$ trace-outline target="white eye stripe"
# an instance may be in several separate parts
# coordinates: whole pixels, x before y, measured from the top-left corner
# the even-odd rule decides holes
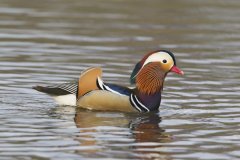
[[[140,72],[144,66],[151,62],[163,62],[163,60],[167,60],[167,64],[168,63],[172,62],[172,66],[171,67],[174,65],[174,61],[172,57],[167,53],[163,51],[159,51],[161,52],[157,52],[149,56],[145,61],[141,68],[138,72],[133,78],[135,78]]]
[[[144,66],[147,64],[151,62],[162,62],[163,60],[167,60],[167,62],[173,61],[172,57],[167,53],[165,52],[159,52],[155,53],[149,56],[146,60],[143,65]]]

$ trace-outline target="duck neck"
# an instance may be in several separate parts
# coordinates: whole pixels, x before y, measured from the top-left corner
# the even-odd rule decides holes
[[[153,95],[162,91],[164,82],[166,75],[166,73],[161,70],[159,63],[155,62],[147,65],[140,70],[136,78],[136,86],[139,93],[147,95]]]
[[[151,111],[156,110],[158,110],[159,107],[161,102],[161,92],[163,88],[164,80],[166,76],[166,73],[162,71],[159,65],[159,63],[152,63],[145,66],[145,67],[141,69],[136,78],[136,90],[135,94],[138,100]]]

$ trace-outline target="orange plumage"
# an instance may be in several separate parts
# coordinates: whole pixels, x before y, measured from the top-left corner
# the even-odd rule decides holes
[[[139,91],[139,92],[150,95],[161,91],[163,87],[163,83],[166,75],[166,73],[161,70],[161,65],[160,67],[159,62],[154,62],[147,65],[141,69],[136,77],[136,85]]]

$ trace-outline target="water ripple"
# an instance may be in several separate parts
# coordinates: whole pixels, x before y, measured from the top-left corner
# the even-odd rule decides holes
[[[45,0],[41,3],[22,0],[20,4],[17,0],[2,0],[0,10],[0,49],[0,96],[0,155],[2,159],[108,159],[165,159],[170,160],[177,159],[181,160],[192,159],[239,159],[239,125],[240,121],[239,102],[239,58],[239,27],[239,1],[230,0],[227,4],[224,0],[216,1],[191,1],[184,0],[180,2],[155,1],[155,2],[139,0],[137,6],[135,2],[109,1],[82,1],[72,0],[68,2],[60,0],[56,3]],[[168,75],[163,92],[161,109],[159,113],[134,114],[128,113],[88,111],[69,106],[57,106],[50,97],[31,89],[32,86],[60,83],[75,80],[84,69],[95,66],[101,66],[104,71],[104,81],[125,85],[129,85],[129,77],[134,66],[145,53],[159,48],[172,50],[176,54],[177,65],[185,71],[185,75],[181,77],[173,74]]]

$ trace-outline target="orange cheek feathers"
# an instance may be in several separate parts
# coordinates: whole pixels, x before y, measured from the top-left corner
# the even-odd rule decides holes
[[[161,67],[164,72],[169,72],[172,66],[169,62],[169,64],[162,64],[161,62]]]

